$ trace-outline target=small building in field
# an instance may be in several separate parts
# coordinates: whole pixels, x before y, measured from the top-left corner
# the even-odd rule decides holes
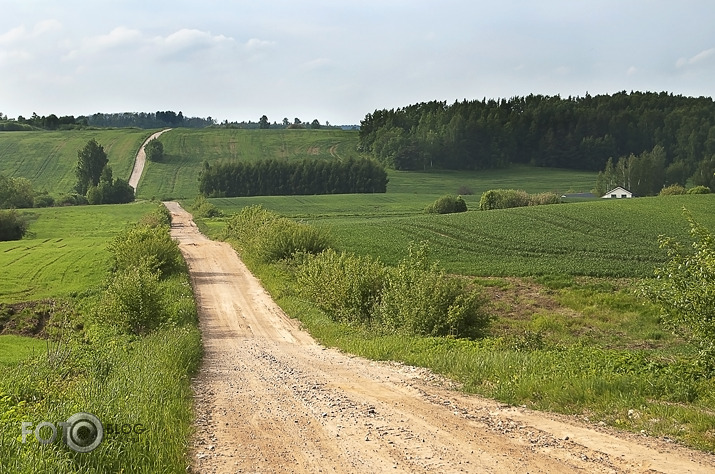
[[[632,193],[624,188],[619,186],[606,193],[606,194],[601,197],[605,199],[607,198],[610,199],[631,198],[634,197]]]

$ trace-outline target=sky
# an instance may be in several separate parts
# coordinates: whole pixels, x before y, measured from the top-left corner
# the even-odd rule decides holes
[[[38,115],[89,115],[94,113],[176,111],[190,117],[211,117],[219,121],[258,121],[263,114],[273,123],[284,119],[357,125],[368,113],[433,100],[453,101],[507,98],[532,94],[571,96],[607,94],[623,91],[664,91],[690,96],[715,96],[715,1],[709,0],[431,0],[270,0],[0,0],[0,112],[10,117]]]

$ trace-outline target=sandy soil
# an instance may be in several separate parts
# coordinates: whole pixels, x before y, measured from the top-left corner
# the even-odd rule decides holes
[[[167,202],[173,218],[172,233],[189,265],[199,308],[205,356],[195,383],[196,432],[190,448],[193,473],[286,472],[308,473],[329,472],[417,472],[551,473],[558,472],[610,473],[630,472],[697,473],[715,472],[715,457],[689,450],[663,440],[620,433],[566,417],[535,412],[460,393],[446,381],[425,370],[397,364],[372,362],[320,346],[277,306],[228,245],[206,239],[177,203]]]
[[[139,181],[143,172],[144,167],[146,162],[146,156],[145,147],[148,143],[150,141],[171,130],[172,129],[167,129],[160,131],[153,134],[143,143],[135,158],[135,162],[128,184],[136,191]]]

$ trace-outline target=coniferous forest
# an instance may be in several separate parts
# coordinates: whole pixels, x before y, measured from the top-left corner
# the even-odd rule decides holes
[[[358,160],[350,158],[346,160],[333,160],[307,159],[291,161],[270,159],[258,161],[236,161],[211,165],[206,162],[199,178],[199,191],[204,195],[212,197],[225,197],[279,195],[343,194],[356,193],[386,193],[387,174],[384,168],[373,160],[364,158]]]
[[[663,160],[657,163],[662,166],[663,184],[684,184],[690,178],[698,184],[706,184],[715,170],[715,104],[710,97],[691,98],[667,93],[623,92],[617,94],[564,98],[553,96],[533,95],[508,99],[456,102],[450,105],[445,102],[435,101],[389,110],[377,110],[365,116],[360,129],[360,148],[388,166],[399,170],[444,169],[488,169],[520,164],[594,171],[604,170],[610,157],[614,161],[653,152],[663,153]]]

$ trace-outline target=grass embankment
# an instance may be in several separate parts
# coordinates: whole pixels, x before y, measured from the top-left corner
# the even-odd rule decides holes
[[[659,310],[639,296],[635,290],[666,256],[658,251],[657,235],[668,234],[687,241],[687,223],[682,214],[683,205],[710,229],[715,228],[711,212],[714,196],[693,196],[675,199],[659,198],[573,204],[439,216],[382,217],[371,219],[366,216],[315,219],[322,224],[329,222],[339,248],[392,261],[405,257],[408,241],[428,238],[436,256],[451,273],[466,273],[465,268],[476,269],[475,275],[502,274],[503,278],[472,277],[468,280],[491,297],[490,311],[497,316],[485,339],[475,340],[423,337],[388,332],[382,328],[336,322],[299,296],[293,264],[265,264],[249,254],[242,255],[287,313],[297,317],[321,343],[373,359],[399,361],[428,368],[459,381],[465,390],[509,403],[539,409],[578,415],[592,424],[600,422],[652,436],[666,436],[704,450],[715,451],[715,382],[696,362],[694,349],[660,325]],[[204,228],[215,234],[223,227],[220,220]],[[607,275],[598,279],[582,275]]]
[[[72,192],[77,180],[75,173],[77,162],[77,153],[93,138],[102,146],[107,154],[115,178],[129,179],[136,154],[144,140],[150,136],[152,131],[133,129],[113,129],[109,130],[80,130],[49,132],[45,131],[21,132],[0,132],[0,174],[7,176],[28,178],[32,183],[35,191],[46,191],[55,195]]]
[[[114,239],[112,259],[105,252],[97,258],[87,257],[86,263],[99,267],[100,277],[79,295],[65,300],[61,310],[50,315],[46,349],[17,363],[0,364],[0,447],[0,472],[30,473],[35,472],[184,472],[188,464],[186,452],[192,417],[192,396],[190,378],[197,368],[201,353],[195,306],[186,268],[168,234],[168,225],[159,223],[169,216],[143,218],[139,230],[122,230],[129,216],[123,210],[148,210],[146,205],[107,207],[105,225],[88,231],[86,238],[95,238],[103,249]],[[52,444],[38,444],[33,433],[28,435],[26,444],[22,442],[21,422],[32,422],[32,432],[40,422],[50,422],[57,426],[79,412],[93,413],[104,425],[104,441],[89,453],[77,453],[64,444],[61,434]],[[57,229],[72,229],[72,246],[81,245],[84,225],[89,227],[95,208],[84,207],[57,214]],[[150,266],[145,265],[146,249],[161,249]],[[165,255],[170,253],[175,264],[159,265]],[[52,432],[44,427],[41,436],[49,438]],[[151,239],[142,246],[136,244],[135,239]],[[115,261],[115,272],[109,272],[110,261]],[[24,258],[32,259],[35,253],[28,253]],[[148,313],[147,308],[161,309]],[[31,277],[18,274],[20,279]]]

